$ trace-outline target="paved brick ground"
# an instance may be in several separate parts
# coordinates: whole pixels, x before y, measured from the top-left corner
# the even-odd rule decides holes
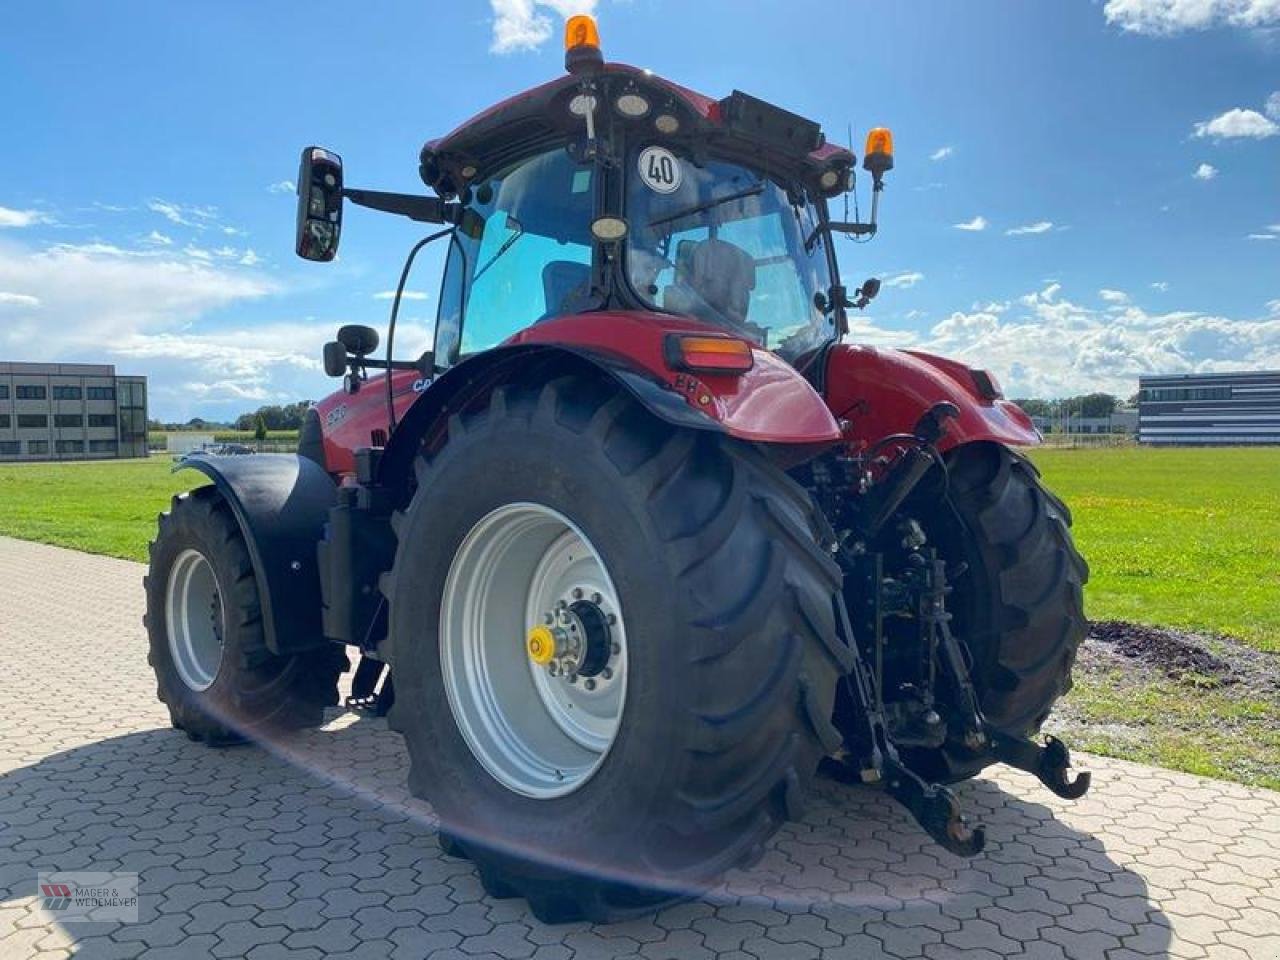
[[[1280,795],[1114,761],[1091,759],[1096,787],[1077,804],[1057,800],[1026,775],[1002,771],[963,788],[963,800],[989,827],[988,852],[970,862],[954,858],[930,844],[896,807],[874,792],[823,784],[804,822],[784,829],[755,870],[734,874],[714,896],[643,920],[605,927],[540,925],[519,901],[488,901],[468,864],[441,855],[430,809],[406,796],[400,739],[380,722],[337,714],[325,729],[292,739],[274,749],[207,750],[170,729],[145,661],[139,565],[0,539],[0,857],[0,958],[113,957],[506,957],[551,960],[621,957],[767,960],[911,958],[1136,960],[1143,957],[1280,959]],[[36,903],[35,872],[86,869],[140,872],[141,923],[59,924]]]

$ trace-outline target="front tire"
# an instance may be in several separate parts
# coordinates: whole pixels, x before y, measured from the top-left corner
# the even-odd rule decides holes
[[[617,919],[702,890],[729,868],[751,862],[783,820],[800,815],[802,797],[822,756],[840,743],[829,718],[848,655],[836,637],[833,606],[841,574],[815,541],[815,509],[805,492],[756,452],[711,434],[675,431],[602,383],[566,377],[538,389],[499,388],[486,411],[451,421],[444,449],[419,464],[417,494],[398,524],[399,549],[385,588],[391,602],[388,654],[398,689],[390,724],[405,735],[410,755],[409,790],[434,804],[446,849],[472,858],[491,895],[524,897],[544,921]],[[543,523],[546,553],[577,542],[596,562],[580,591],[618,622],[604,639],[613,656],[588,676],[612,669],[618,715],[581,731],[576,750],[568,749],[563,716],[538,707],[537,685],[565,681],[531,666],[525,631],[542,624],[537,569],[556,569],[514,534],[522,521],[531,530]],[[505,672],[514,708],[484,722],[458,705],[460,685],[474,684],[481,704],[505,695],[482,677]],[[525,558],[501,569],[526,571],[460,606],[459,591],[483,588],[483,562],[499,563],[503,552]],[[483,649],[464,656],[459,624],[486,627]],[[492,742],[508,729],[507,760]],[[562,746],[565,768],[550,762]]]
[[[157,537],[150,545],[150,569],[144,582],[147,599],[148,660],[157,676],[157,697],[167,705],[173,726],[210,745],[223,745],[285,729],[319,726],[325,707],[337,704],[337,678],[349,666],[345,651],[335,645],[290,656],[274,656],[266,646],[256,582],[246,544],[228,505],[211,486],[174,497],[169,511],[160,515]]]

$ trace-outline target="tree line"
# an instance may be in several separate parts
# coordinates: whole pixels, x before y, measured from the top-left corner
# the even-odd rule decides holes
[[[1047,417],[1108,417],[1121,405],[1120,397],[1106,393],[1096,392],[1087,394],[1055,399],[1029,398],[1015,398],[1013,402],[1019,405],[1028,415]]]

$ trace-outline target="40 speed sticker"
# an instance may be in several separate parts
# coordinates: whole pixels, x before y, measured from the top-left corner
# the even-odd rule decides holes
[[[638,161],[638,171],[641,179],[648,188],[660,194],[672,194],[681,186],[682,176],[680,162],[670,150],[660,146],[651,146],[641,151]]]

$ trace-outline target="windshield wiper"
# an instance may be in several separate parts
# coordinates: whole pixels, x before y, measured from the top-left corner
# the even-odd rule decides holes
[[[524,229],[521,223],[515,218],[508,215],[506,221],[506,228],[515,231],[511,237],[507,238],[489,260],[478,269],[471,280],[472,284],[477,280],[504,255],[519,238],[524,235]]]
[[[722,204],[761,194],[766,186],[762,180],[744,189],[694,205],[670,215],[653,220],[647,226],[655,227],[709,210]]]

